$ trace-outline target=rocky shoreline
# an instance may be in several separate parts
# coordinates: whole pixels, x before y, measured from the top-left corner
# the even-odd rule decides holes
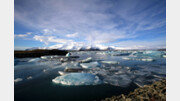
[[[118,96],[113,96],[110,98],[106,98],[100,101],[166,101],[166,80],[160,80],[162,81],[157,81],[150,85],[145,85],[142,87],[136,89],[132,92],[131,92],[127,95],[122,94]]]

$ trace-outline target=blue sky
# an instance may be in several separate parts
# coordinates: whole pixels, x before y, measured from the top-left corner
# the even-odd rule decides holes
[[[74,46],[72,47],[81,46],[88,46],[88,45],[105,47],[110,46],[119,47],[119,49],[124,48],[166,48],[166,0],[15,0],[14,15],[14,41],[15,49],[24,49],[34,47],[51,47]]]

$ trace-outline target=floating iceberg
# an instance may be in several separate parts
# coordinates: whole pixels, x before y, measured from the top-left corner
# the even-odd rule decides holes
[[[132,60],[128,57],[124,57],[121,59],[128,60]]]
[[[142,58],[138,57],[125,57],[122,59],[126,60],[130,60],[143,61],[156,61],[154,59],[150,58],[144,58],[140,57]]]
[[[102,63],[111,64],[118,64],[118,62],[116,61],[101,61]]]
[[[67,67],[63,70],[66,72],[77,72],[82,71],[82,69],[79,64],[80,63],[74,62],[70,62],[72,63],[66,63],[66,65],[62,65]]]
[[[149,55],[154,55],[155,56],[160,55],[158,56],[162,55],[162,52],[160,51],[145,51],[142,53]]]
[[[71,54],[72,53],[68,53],[67,52],[66,57],[69,57]]]
[[[27,62],[36,62],[40,60],[40,58],[34,58],[32,59],[31,59]]]
[[[33,78],[31,77],[33,76],[31,76],[27,77],[28,80]]]
[[[131,56],[142,57],[155,57],[153,58],[161,57],[164,53],[160,51],[134,51],[136,52],[132,52]]]
[[[120,54],[117,53],[112,56],[127,56],[131,54],[129,53],[118,53]]]
[[[145,61],[154,61],[154,59],[149,58],[145,59],[145,58],[140,60]]]
[[[90,57],[84,60],[79,61],[82,63],[87,63],[92,61],[92,57]]]
[[[47,59],[47,56],[41,56],[41,59]]]
[[[97,62],[91,62],[89,63],[83,63],[79,64],[83,67],[81,68],[92,68],[100,66],[101,65]]]
[[[70,85],[94,85],[101,84],[102,82],[99,78],[98,76],[88,73],[71,73],[61,76],[59,76],[52,80],[52,82],[57,83],[55,84]]]
[[[164,58],[166,58],[166,55],[163,55]]]
[[[22,78],[17,78],[13,81],[16,83],[19,82],[23,80]]]
[[[126,75],[114,75],[110,76],[105,77],[104,81],[103,79],[104,82],[112,85],[117,86],[125,87],[129,85],[132,81],[133,80],[129,79],[131,78]]]
[[[61,75],[65,75],[68,74],[62,71],[58,71],[59,74]]]
[[[80,66],[80,63],[76,62],[65,62],[61,64],[62,67],[71,68],[76,68]]]

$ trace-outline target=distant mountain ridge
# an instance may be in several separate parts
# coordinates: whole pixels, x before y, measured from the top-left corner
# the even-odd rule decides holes
[[[114,47],[108,47],[94,46],[84,46],[80,47],[79,45],[79,47],[71,46],[72,47],[68,46],[65,47],[61,46],[59,47],[57,46],[53,47],[34,47],[26,49],[26,50],[30,51],[28,50],[42,49],[52,49],[65,50],[72,50],[85,51],[89,51],[87,50],[93,51],[106,50],[116,50],[116,48]]]
[[[78,45],[71,45],[73,44],[68,45],[64,45],[60,44],[61,45],[56,45],[48,47],[34,47],[26,49],[27,51],[31,50],[40,49],[46,49],[50,50],[53,49],[64,50],[68,50],[83,51],[93,51],[108,50],[165,50],[167,49],[163,48],[149,49],[151,48],[143,49],[144,48],[140,49],[127,48],[123,48],[112,46],[106,46],[100,45],[92,46]]]

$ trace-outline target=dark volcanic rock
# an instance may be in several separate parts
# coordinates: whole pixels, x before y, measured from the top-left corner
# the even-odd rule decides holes
[[[37,50],[23,51],[14,51],[14,57],[16,58],[20,58],[35,57],[39,57],[47,55],[63,55],[63,56],[67,54],[69,52],[62,50],[44,50],[40,49],[42,50],[38,49]]]
[[[159,81],[155,82],[151,85],[146,85],[143,87],[135,89],[134,92],[131,92],[127,95],[122,94],[118,96],[114,96],[110,98],[106,98],[103,100],[100,101],[166,101],[166,80],[161,80],[163,81]]]

